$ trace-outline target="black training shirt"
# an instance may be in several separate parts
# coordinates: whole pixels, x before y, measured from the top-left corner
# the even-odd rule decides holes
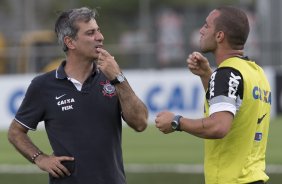
[[[64,70],[65,61],[58,69],[36,77],[32,81],[27,91],[24,99],[16,115],[15,119],[22,125],[31,130],[35,130],[39,122],[44,121],[49,140],[55,156],[74,156],[75,162],[63,163],[71,172],[71,176],[61,179],[57,179],[50,177],[50,183],[63,184],[90,184],[94,183],[101,184],[124,184],[125,180],[122,156],[121,143],[121,110],[114,86],[112,86],[101,71],[94,70],[92,75],[84,82],[81,91],[78,91],[72,82],[68,78]]]

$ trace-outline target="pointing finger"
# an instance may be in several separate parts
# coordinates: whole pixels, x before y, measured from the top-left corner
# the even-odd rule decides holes
[[[58,161],[73,161],[74,159],[74,157],[62,156],[57,158],[60,160]]]
[[[106,56],[110,56],[110,55],[106,50],[101,48],[97,48],[97,50],[101,55]]]

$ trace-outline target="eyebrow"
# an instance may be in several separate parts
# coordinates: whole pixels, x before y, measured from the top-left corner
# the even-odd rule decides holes
[[[99,31],[100,29],[100,27],[96,27],[98,28],[91,28],[86,30],[85,32],[94,31]]]

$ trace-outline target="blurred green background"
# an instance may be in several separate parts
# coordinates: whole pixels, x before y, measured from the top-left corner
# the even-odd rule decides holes
[[[54,23],[59,12],[67,9],[87,6],[98,11],[97,21],[105,38],[104,45],[109,52],[114,55],[122,69],[150,69],[173,68],[185,67],[185,60],[189,53],[198,49],[198,30],[204,23],[206,17],[211,10],[219,6],[226,5],[232,5],[242,8],[248,15],[251,26],[250,35],[248,39],[245,51],[247,55],[261,65],[266,66],[281,66],[282,52],[282,36],[280,20],[282,4],[280,0],[214,0],[212,1],[206,0],[125,0],[121,1],[109,0],[17,0],[0,0],[0,24],[6,26],[0,26],[0,74],[36,73],[52,69],[58,65],[56,61],[64,56],[62,50],[58,46],[54,33]],[[207,57],[212,61],[210,65],[214,65],[213,59],[208,53]]]

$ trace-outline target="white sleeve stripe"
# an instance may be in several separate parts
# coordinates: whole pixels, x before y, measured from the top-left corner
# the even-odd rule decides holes
[[[213,97],[213,98],[209,100],[209,103],[210,105],[218,103],[230,103],[231,105],[235,105],[236,103],[236,99],[228,97],[223,95],[218,95],[220,96]]]
[[[214,114],[212,113],[226,111],[231,112],[235,117],[236,111],[236,106],[232,104],[224,102],[219,103],[213,104],[212,104],[209,109],[209,115]]]
[[[23,126],[29,129],[30,130],[31,130],[35,131],[36,129],[31,128],[26,125],[17,119],[15,118],[16,121]]]

